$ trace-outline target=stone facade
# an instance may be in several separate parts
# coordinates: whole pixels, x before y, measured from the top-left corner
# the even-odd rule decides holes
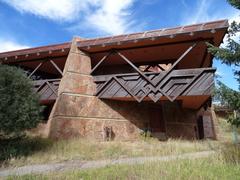
[[[66,138],[78,136],[88,138],[100,140],[104,140],[104,128],[108,127],[112,129],[112,138],[115,140],[129,140],[136,139],[142,131],[149,127],[152,103],[146,102],[138,103],[134,101],[102,100],[94,96],[96,89],[93,78],[90,74],[91,70],[91,60],[88,54],[86,54],[78,49],[76,45],[76,39],[74,39],[72,43],[71,49],[67,58],[63,74],[58,91],[58,96],[51,112],[47,126],[48,132],[48,136],[55,139],[60,138]],[[162,116],[165,126],[165,130],[160,135],[164,134],[168,137],[178,137],[194,139],[198,137],[197,132],[197,125],[196,118],[204,112],[185,109],[183,109],[175,103],[164,103],[158,103],[154,106],[162,106]],[[214,135],[209,132],[208,131],[208,135]],[[210,129],[214,130],[212,125]],[[206,129],[210,128],[206,125]],[[156,137],[159,137],[156,132]]]

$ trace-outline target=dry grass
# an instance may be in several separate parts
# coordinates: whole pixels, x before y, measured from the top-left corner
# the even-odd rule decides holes
[[[216,154],[210,157],[194,160],[178,160],[166,162],[158,162],[146,163],[142,165],[119,165],[102,168],[87,170],[79,170],[57,173],[34,175],[34,174],[23,176],[17,176],[9,177],[9,179],[82,179],[86,180],[97,179],[132,179],[147,179],[145,180],[154,179],[171,179],[195,179],[199,180],[208,179],[222,179],[230,180],[239,179],[240,175],[240,153],[239,146],[235,145],[228,145],[224,147],[224,151],[220,151]]]
[[[219,119],[220,125],[221,141],[215,141],[208,140],[202,141],[189,141],[178,139],[170,139],[165,142],[160,142],[155,139],[149,138],[145,140],[140,140],[132,142],[93,142],[81,139],[63,140],[55,142],[40,139],[34,143],[39,142],[46,148],[40,148],[40,151],[32,151],[32,153],[26,156],[22,156],[18,158],[12,158],[8,161],[6,161],[9,166],[17,166],[29,164],[56,162],[74,159],[87,160],[106,159],[141,156],[160,156],[180,154],[190,152],[209,150],[217,150],[218,153],[208,158],[193,160],[178,160],[167,162],[146,163],[142,165],[119,165],[102,168],[81,171],[77,170],[58,173],[44,174],[36,175],[32,174],[24,176],[18,176],[8,177],[8,179],[91,179],[160,179],[229,179],[239,179],[240,175],[240,147],[231,143],[231,129],[224,119]]]
[[[219,144],[217,141],[212,141],[208,140],[204,141],[190,141],[178,139],[177,140],[171,139],[165,142],[159,142],[158,140],[150,138],[146,140],[140,140],[132,142],[99,142],[89,141],[82,139],[61,140],[56,142],[44,139],[39,139],[39,138],[28,142],[36,144],[38,145],[34,148],[32,148],[30,153],[27,153],[21,156],[12,157],[4,162],[1,166],[19,166],[33,164],[45,163],[54,162],[58,162],[75,159],[82,160],[112,159],[117,158],[131,157],[144,156],[157,156],[172,155],[190,152],[204,151],[218,148]],[[26,144],[22,148],[30,145]]]
[[[190,141],[179,139],[170,139],[166,142],[162,142],[152,138],[142,139],[130,142],[98,142],[90,141],[83,139],[77,139],[53,141],[45,139],[38,138],[34,138],[23,142],[19,142],[15,145],[11,146],[3,152],[9,152],[13,149],[14,154],[7,154],[5,159],[2,164],[3,167],[10,166],[20,166],[32,164],[48,163],[55,162],[59,162],[67,160],[90,160],[109,159],[129,157],[146,156],[158,156],[173,155],[191,152],[203,151],[208,150],[218,150],[222,148],[227,143],[231,142],[230,139],[231,138],[229,126],[224,119],[219,119],[220,122],[221,134],[223,134],[223,138],[219,141],[206,140],[202,141]],[[23,151],[25,153],[19,153],[13,148],[15,148],[21,152]],[[5,147],[3,145],[0,149]],[[25,150],[27,146],[29,149]],[[1,156],[1,150],[0,153]]]
[[[222,117],[216,117],[218,118],[219,128],[220,126],[220,131],[219,138],[221,142],[232,142],[233,140],[233,130],[232,126],[228,123],[226,118]],[[238,134],[238,138],[240,141],[240,127],[237,129],[236,130]]]

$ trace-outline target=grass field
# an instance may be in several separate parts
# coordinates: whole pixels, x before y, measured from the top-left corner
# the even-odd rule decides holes
[[[208,158],[199,159],[195,160],[181,160],[166,162],[150,163],[146,163],[142,165],[123,165],[111,166],[104,168],[93,169],[89,170],[75,171],[70,171],[59,173],[54,173],[43,175],[38,175],[14,176],[7,178],[9,179],[62,179],[85,179],[83,180],[102,179],[104,180],[109,179],[129,179],[133,180],[144,179],[171,179],[205,179],[217,179],[225,180],[232,179],[230,180],[239,179],[240,175],[240,152],[239,147],[231,145],[224,150]],[[235,154],[229,156],[230,151]]]
[[[152,138],[142,139],[130,142],[97,142],[80,139],[62,140],[55,142],[46,139],[36,138],[29,138],[7,143],[1,142],[0,147],[0,154],[3,154],[1,167],[12,167],[26,165],[65,161],[66,160],[91,160],[108,159],[143,156],[158,156],[173,155],[191,152],[196,152],[208,150],[216,150],[218,153],[208,158],[193,160],[178,160],[168,162],[148,163],[141,165],[130,166],[126,165],[110,166],[105,168],[101,168],[81,171],[72,171],[42,175],[31,175],[10,177],[7,179],[94,179],[159,179],[161,176],[161,179],[238,179],[240,176],[240,149],[239,145],[233,145],[231,141],[231,129],[224,119],[220,119],[221,141],[206,140],[202,141],[190,141],[178,139],[170,139],[164,143]]]
[[[165,142],[160,142],[155,139],[140,140],[131,142],[99,142],[89,141],[82,139],[61,140],[56,142],[44,139],[37,138],[28,139],[22,140],[4,145],[2,143],[1,148],[4,148],[4,150],[0,150],[5,158],[2,162],[2,167],[12,166],[18,166],[34,164],[54,162],[58,162],[75,159],[80,160],[93,160],[104,159],[123,158],[127,157],[148,156],[160,156],[182,154],[182,153],[202,151],[216,149],[218,149],[220,144],[216,141],[207,140],[205,141],[190,141],[178,139],[179,140],[170,139]]]

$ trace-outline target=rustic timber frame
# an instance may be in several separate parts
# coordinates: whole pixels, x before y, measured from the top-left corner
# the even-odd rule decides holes
[[[120,74],[110,75],[94,76],[94,80],[97,85],[97,91],[96,95],[100,98],[104,98],[125,97],[130,96],[139,102],[148,96],[152,100],[156,102],[163,96],[167,97],[172,103],[179,95],[193,95],[197,93],[204,95],[212,93],[210,92],[214,84],[213,77],[215,69],[210,68],[206,68],[186,70],[174,70],[174,69],[195,46],[197,46],[197,43],[194,43],[182,54],[166,72],[156,73],[150,73],[142,72],[125,56],[117,50],[113,50],[103,57],[96,66],[92,69],[91,74],[93,74],[100,65],[112,54],[116,54],[120,56],[126,63],[134,69],[137,73]],[[207,83],[203,83],[206,79],[208,79]],[[145,69],[147,69],[151,66],[149,66]]]
[[[212,57],[207,50],[206,41],[219,46],[228,28],[228,23],[226,20],[210,22],[192,25],[109,37],[86,39],[75,37],[71,43],[66,43],[15,51],[0,53],[0,63],[19,67],[24,69],[29,78],[33,79],[33,90],[40,95],[40,103],[47,106],[46,124],[42,124],[44,135],[53,138],[68,138],[77,136],[102,140],[125,140],[134,139],[143,132],[150,131],[151,135],[162,140],[168,137],[178,137],[191,139],[210,138],[216,138],[215,124],[214,124],[210,107],[211,103],[211,95],[214,84],[214,74],[215,70],[212,66]],[[199,133],[201,128],[204,133]]]
[[[60,81],[63,75],[63,72],[54,61],[55,60],[49,59],[48,59],[40,62],[36,67],[28,76],[28,78],[32,78],[40,67],[44,65],[45,63],[50,62],[50,63],[57,71],[60,76],[56,79],[43,79],[37,80],[33,78],[34,90],[36,92],[39,94],[41,102],[45,102],[50,100],[55,101],[58,95],[58,89]]]

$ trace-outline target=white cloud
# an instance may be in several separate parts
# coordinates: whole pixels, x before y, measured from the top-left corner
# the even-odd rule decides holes
[[[89,24],[99,28],[102,31],[104,31],[110,34],[120,34],[128,31],[129,27],[134,23],[129,19],[130,12],[129,14],[128,8],[133,4],[133,0],[104,0],[101,7],[95,13],[91,14],[87,20]]]
[[[16,0],[1,0],[4,2],[13,7],[22,13],[31,13],[31,14],[56,21],[69,21],[75,19],[81,10],[85,10],[88,1],[86,0],[35,0],[20,0],[22,1]]]
[[[188,8],[188,10],[184,15],[181,24],[184,25],[193,24],[206,21],[209,21],[209,19],[213,18],[209,16],[208,13],[207,13],[212,2],[212,0],[200,0],[196,1],[196,8],[194,7]],[[212,14],[211,16],[213,16]]]
[[[0,44],[1,44],[0,48],[0,52],[4,52],[9,51],[22,49],[29,48],[29,46],[24,45],[17,43],[13,41],[0,40]]]
[[[130,16],[131,15],[130,10],[135,0],[20,0],[0,0],[13,7],[17,10],[22,13],[28,13],[44,18],[52,20],[58,22],[72,22],[81,26],[85,26],[89,28],[109,34],[117,34],[124,33],[132,27],[133,23]]]
[[[215,4],[219,3],[218,2],[218,0],[196,0],[196,4],[194,7],[190,7],[190,6],[186,8],[181,20],[181,24],[184,25],[199,23],[204,22],[212,21],[222,19],[229,19],[229,20],[238,18],[239,11],[229,6],[229,8],[224,8],[226,9],[220,8],[215,8]]]
[[[229,16],[229,23],[230,25],[233,21],[237,21],[235,22],[240,23],[240,14],[238,13],[233,14],[230,18]],[[238,32],[235,34],[236,35],[232,37],[232,39],[238,42],[239,42],[240,32]],[[227,36],[225,36],[223,40],[223,44],[222,42],[221,47],[226,47],[227,43]]]
[[[211,9],[215,6],[213,5],[219,1],[216,0],[197,0],[197,2],[196,7],[188,7],[186,10],[185,14],[184,14],[182,19],[181,22],[182,25],[192,24],[211,21],[222,19],[227,19],[229,20],[229,24],[234,21],[240,23],[240,15],[239,10],[234,9],[234,8],[229,5],[229,8],[221,9]],[[225,36],[222,45],[221,43],[221,47],[225,47],[226,45],[227,40],[227,36]],[[236,36],[233,37],[234,40],[239,41],[239,39],[240,33],[237,33]]]

